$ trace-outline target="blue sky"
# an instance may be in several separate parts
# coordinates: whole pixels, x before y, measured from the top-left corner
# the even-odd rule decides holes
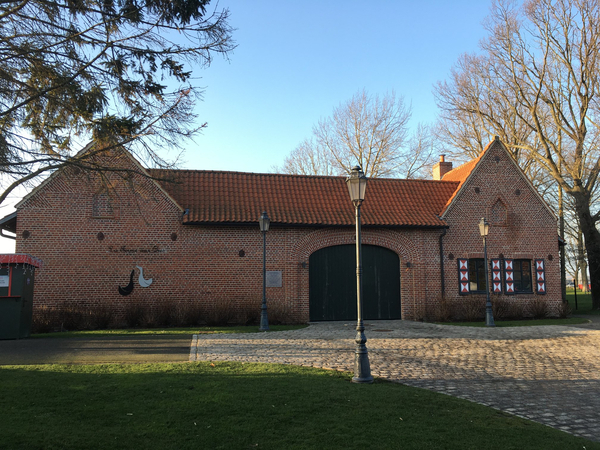
[[[412,125],[435,122],[436,108],[432,91],[435,83],[447,78],[451,68],[460,54],[477,50],[478,43],[485,33],[482,23],[490,8],[487,1],[322,1],[272,1],[220,0],[219,6],[230,10],[235,39],[238,45],[227,62],[218,56],[209,68],[198,73],[202,78],[198,83],[206,88],[204,101],[196,108],[201,120],[208,122],[208,128],[187,148],[183,167],[191,169],[267,172],[274,166],[282,164],[285,157],[305,138],[310,136],[313,124],[332,113],[333,108],[363,88],[374,95],[393,90],[413,106]]]
[[[274,0],[220,0],[217,7],[229,9],[237,47],[227,61],[217,55],[209,68],[195,70],[196,84],[205,87],[204,101],[197,104],[198,121],[209,123],[205,131],[186,147],[181,166],[186,169],[267,172],[282,164],[286,156],[305,138],[310,136],[313,125],[321,118],[330,115],[333,109],[363,88],[373,95],[393,90],[412,105],[413,115],[410,125],[435,122],[436,108],[432,91],[436,82],[446,79],[460,54],[477,50],[479,40],[486,34],[482,24],[489,10],[489,1],[444,0],[400,1],[306,0],[302,1]],[[14,252],[14,242],[0,237],[0,252]],[[14,208],[2,205],[0,216],[10,214]]]

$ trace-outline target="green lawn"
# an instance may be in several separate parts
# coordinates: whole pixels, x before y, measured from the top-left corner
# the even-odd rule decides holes
[[[144,329],[140,328],[122,329],[113,329],[86,331],[81,331],[61,332],[33,334],[32,338],[54,338],[79,337],[133,335],[182,335],[205,334],[220,334],[243,333],[259,333],[258,326],[228,326],[226,327],[203,327],[181,328],[152,328]],[[269,332],[275,332],[280,331],[293,330],[307,327],[307,325],[269,325]]]
[[[575,293],[573,289],[567,289],[566,296],[567,294],[567,300],[572,310],[572,314],[596,315],[600,315],[600,310],[592,310],[592,306],[591,293],[587,293],[585,294],[580,291],[577,292],[577,309],[576,306],[575,297]]]
[[[350,382],[351,374],[289,366],[276,365],[204,362],[195,363],[143,365],[0,366],[0,421],[2,428],[0,448],[5,449],[248,449],[503,449],[600,449],[600,444],[583,439],[479,405],[448,396],[378,380],[373,385],[357,385]]]

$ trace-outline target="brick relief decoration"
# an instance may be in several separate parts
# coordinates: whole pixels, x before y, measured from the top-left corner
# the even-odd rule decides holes
[[[103,190],[93,195],[92,200],[92,218],[114,218],[114,211],[111,198],[109,194],[106,189]]]
[[[489,213],[488,213],[490,224],[497,226],[508,226],[508,209],[506,205],[502,200],[503,199],[498,198],[494,203],[490,209],[489,207]]]

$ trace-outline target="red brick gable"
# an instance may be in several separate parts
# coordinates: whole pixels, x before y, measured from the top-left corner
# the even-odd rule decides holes
[[[459,195],[463,189],[466,183],[478,169],[480,162],[485,165],[482,161],[488,153],[492,152],[496,148],[506,155],[531,191],[543,205],[544,208],[555,218],[555,214],[542,197],[526,175],[513,158],[504,144],[499,139],[497,135],[496,138],[487,145],[478,157],[450,171],[443,176],[442,180],[458,182],[459,184],[456,190],[449,198],[440,215],[445,220],[447,212],[455,200]]]
[[[209,171],[175,170],[149,170],[150,174],[158,179],[163,188],[176,202],[190,211],[183,218],[183,224],[216,223],[257,223],[261,211],[267,211],[272,221],[279,224],[321,226],[345,225],[350,226],[354,224],[354,210],[350,201],[344,177],[332,177]],[[442,227],[447,225],[438,217],[458,186],[459,182],[389,179],[369,179],[362,211],[363,224],[368,226],[405,227]]]

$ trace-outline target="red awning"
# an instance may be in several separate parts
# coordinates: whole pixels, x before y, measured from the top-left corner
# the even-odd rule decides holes
[[[32,256],[27,254],[0,254],[0,264],[28,264],[37,268],[42,267],[43,263],[41,259]]]

